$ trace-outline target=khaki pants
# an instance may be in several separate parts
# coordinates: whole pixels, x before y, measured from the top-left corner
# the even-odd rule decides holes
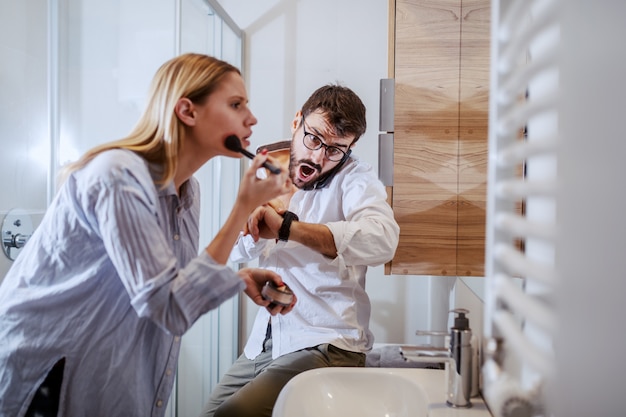
[[[223,416],[236,417],[271,417],[274,404],[281,390],[291,378],[307,370],[325,367],[364,367],[366,354],[346,351],[329,344],[324,344],[287,354],[272,361],[272,345],[271,338],[267,338],[264,344],[264,351],[254,360],[248,359],[242,354],[223,377],[212,393],[201,415],[203,417],[219,417]]]

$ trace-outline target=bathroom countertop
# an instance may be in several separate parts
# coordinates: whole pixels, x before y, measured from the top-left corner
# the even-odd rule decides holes
[[[402,374],[408,379],[410,379],[423,388],[427,397],[429,405],[429,417],[491,417],[492,415],[481,397],[475,397],[471,399],[472,406],[468,408],[457,408],[451,407],[446,404],[445,391],[445,371],[441,370],[425,369],[397,368],[388,368],[393,369],[393,373]],[[377,368],[381,370],[384,368]]]

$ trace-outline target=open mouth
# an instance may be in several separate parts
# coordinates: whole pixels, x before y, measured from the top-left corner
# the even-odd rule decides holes
[[[298,178],[303,182],[307,182],[311,180],[318,171],[319,170],[314,167],[304,163],[299,166],[298,173]]]

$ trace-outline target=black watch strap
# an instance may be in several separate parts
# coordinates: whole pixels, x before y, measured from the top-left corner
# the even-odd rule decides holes
[[[286,211],[283,215],[283,221],[280,228],[278,232],[278,239],[282,241],[288,241],[292,221],[297,221],[299,220],[298,216],[294,213],[290,211]]]

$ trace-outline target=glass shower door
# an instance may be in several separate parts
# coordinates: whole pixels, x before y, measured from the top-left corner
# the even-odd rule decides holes
[[[16,209],[23,210],[34,225],[39,224],[47,204],[47,180],[50,168],[49,159],[50,155],[48,110],[49,100],[47,69],[48,21],[46,0],[19,1],[7,0],[0,0],[0,179],[0,225],[9,220],[8,214]],[[0,249],[0,282],[4,278],[12,263],[4,251]]]
[[[190,51],[214,55],[242,67],[242,37],[240,31],[214,0],[111,0],[104,2],[89,0],[31,0],[25,1],[0,0],[0,107],[0,170],[3,180],[0,186],[0,222],[11,209],[20,208],[32,214],[35,229],[57,189],[56,176],[60,166],[76,159],[87,150],[99,144],[125,136],[139,118],[152,77],[162,63],[178,54]],[[168,407],[167,416],[198,414],[213,386],[238,353],[238,299],[233,299],[201,319],[183,339],[177,384]],[[197,175],[202,187],[201,248],[208,244],[232,207],[240,176],[240,159],[217,158],[201,169]],[[0,281],[12,262],[0,253]]]
[[[208,314],[200,318],[183,337],[176,389],[177,409],[179,416],[194,416],[199,414],[211,391],[221,376],[230,366],[238,356],[239,334],[239,296],[236,296]],[[242,59],[242,32],[228,20],[228,16],[219,13],[221,8],[216,2],[200,0],[181,0],[180,19],[180,52],[196,52],[208,54],[227,61],[241,69]],[[202,209],[200,224],[200,246],[206,245],[216,233],[228,215],[235,200],[240,178],[241,160],[222,157],[218,157],[211,160],[196,173],[202,187],[201,203]],[[235,270],[237,265],[231,265]]]

